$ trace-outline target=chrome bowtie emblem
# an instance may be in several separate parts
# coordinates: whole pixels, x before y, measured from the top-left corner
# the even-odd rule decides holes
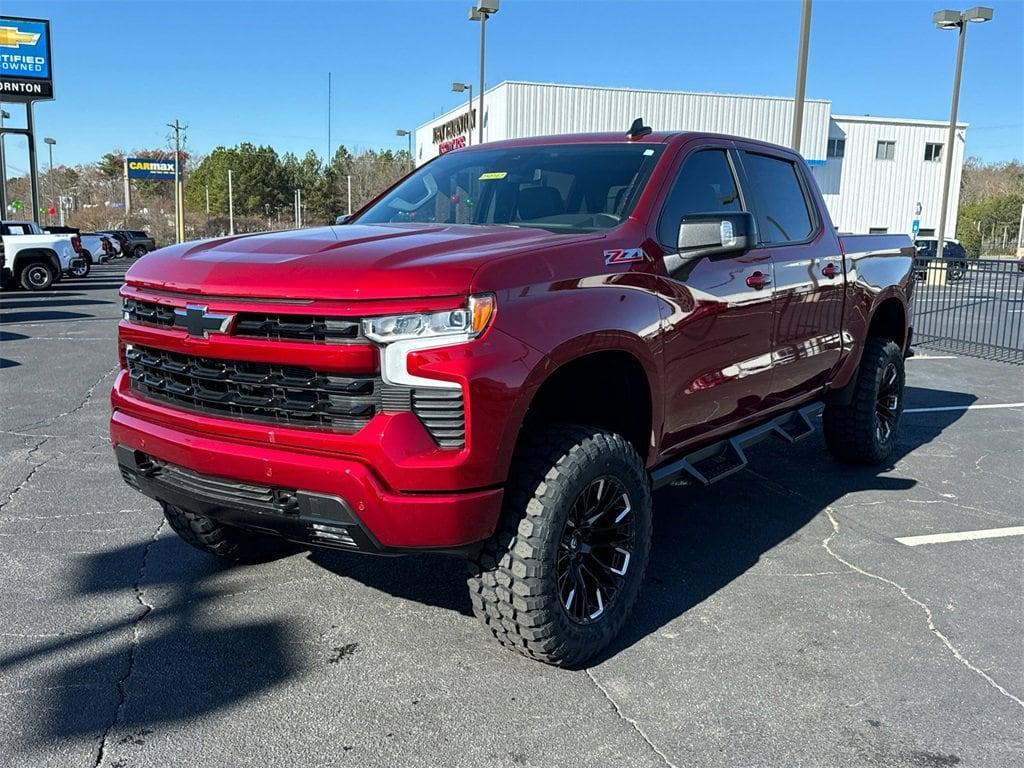
[[[175,319],[173,324],[177,327],[182,327],[186,329],[190,336],[208,338],[210,332],[226,333],[234,316],[229,314],[209,313],[207,306],[190,304],[183,309],[177,307],[174,311]]]

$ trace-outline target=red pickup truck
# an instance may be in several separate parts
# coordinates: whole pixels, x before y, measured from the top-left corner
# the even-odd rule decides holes
[[[112,392],[111,438],[124,480],[161,504],[171,527],[190,544],[224,558],[254,562],[310,545],[382,554],[435,550],[465,555],[474,611],[498,640],[532,658],[559,665],[580,665],[604,647],[621,628],[640,590],[651,538],[652,490],[670,483],[709,484],[745,466],[745,448],[766,437],[789,443],[813,432],[819,412],[828,448],[840,460],[878,464],[891,455],[901,418],[914,250],[907,236],[838,236],[804,160],[789,149],[734,137],[696,133],[655,133],[635,125],[631,133],[546,137],[481,145],[448,153],[410,173],[341,226],[231,237],[167,247],[134,264],[127,274],[119,334],[120,371]]]

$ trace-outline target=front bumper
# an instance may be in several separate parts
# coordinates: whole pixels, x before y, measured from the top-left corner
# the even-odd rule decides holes
[[[145,421],[115,409],[111,422],[111,437],[125,481],[148,496],[229,523],[313,545],[386,553],[414,550],[457,550],[483,540],[492,535],[501,509],[502,488],[495,488],[457,493],[398,493],[387,490],[369,467],[354,459],[297,452],[272,446],[228,442]]]

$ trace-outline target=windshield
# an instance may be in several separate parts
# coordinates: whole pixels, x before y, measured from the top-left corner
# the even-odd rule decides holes
[[[663,147],[646,144],[574,144],[568,145],[517,147],[452,153],[443,156],[414,172],[390,193],[355,218],[358,223],[425,222],[430,223],[525,226],[542,228],[555,232],[586,232],[609,229],[623,221],[631,212]]]

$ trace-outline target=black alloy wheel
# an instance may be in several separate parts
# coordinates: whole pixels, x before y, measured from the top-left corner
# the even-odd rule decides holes
[[[570,619],[579,624],[586,624],[600,619],[606,609],[614,603],[629,567],[635,539],[631,502],[621,483],[613,477],[605,476],[593,480],[578,497],[570,510],[559,544],[556,567],[556,575],[561,605]]]
[[[883,371],[876,399],[876,433],[880,444],[888,441],[893,432],[900,415],[900,398],[901,388],[899,384],[899,373],[894,363],[889,363]]]

